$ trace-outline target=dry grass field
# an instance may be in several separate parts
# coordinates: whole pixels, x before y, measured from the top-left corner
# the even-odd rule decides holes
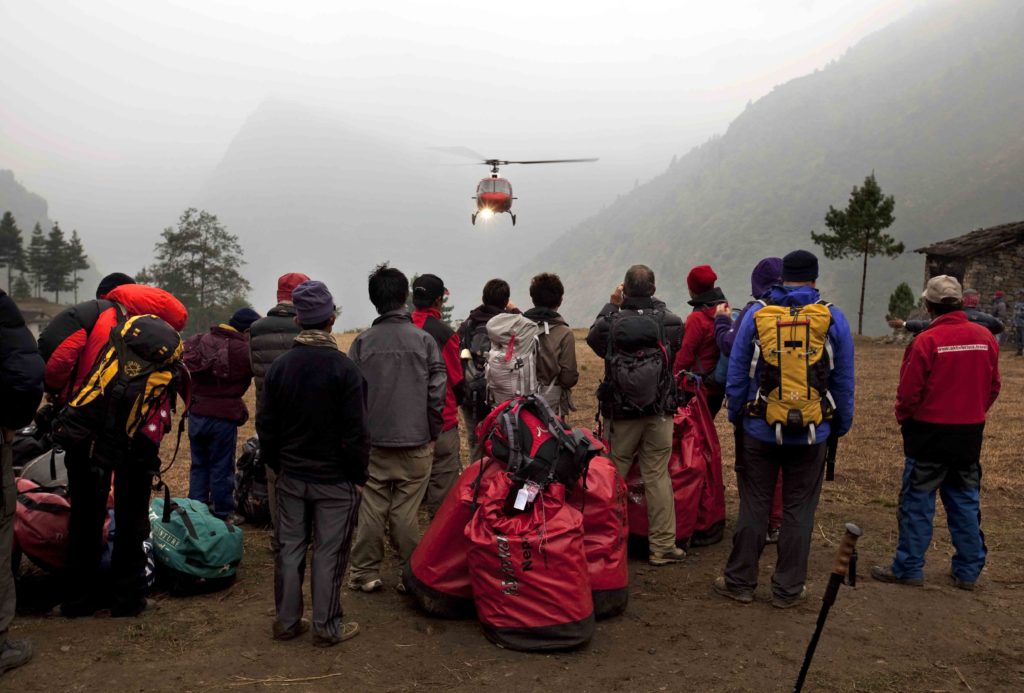
[[[580,652],[554,655],[525,655],[496,649],[483,638],[474,622],[434,621],[416,612],[406,598],[391,589],[379,594],[343,594],[347,616],[362,623],[363,635],[337,648],[317,651],[305,640],[283,644],[271,641],[273,571],[267,531],[246,527],[246,555],[237,584],[223,593],[184,600],[156,594],[159,609],[135,620],[92,619],[72,622],[51,615],[18,618],[12,636],[33,638],[38,653],[34,663],[3,678],[3,691],[138,690],[208,691],[212,690],[471,691],[784,691],[792,686],[815,621],[822,592],[844,521],[856,521],[865,531],[860,546],[861,580],[855,589],[843,588],[826,627],[806,690],[853,691],[1024,691],[1024,476],[1022,472],[1024,359],[1003,356],[1003,394],[992,412],[984,449],[983,516],[990,557],[978,591],[970,593],[951,588],[947,578],[951,548],[940,509],[923,589],[883,585],[866,576],[870,565],[890,559],[896,536],[895,508],[902,464],[901,443],[891,408],[902,349],[862,340],[857,348],[857,409],[854,429],[840,444],[836,480],[825,485],[812,546],[808,605],[780,612],[761,601],[744,607],[715,596],[708,586],[724,565],[729,542],[693,551],[686,565],[655,569],[642,562],[631,562],[632,600],[625,615],[599,624],[592,644]],[[593,391],[602,372],[600,362],[580,343],[581,375],[574,424],[590,425],[593,414]],[[736,512],[731,435],[720,414],[730,528]],[[167,477],[177,494],[187,492],[187,451]],[[762,559],[762,578],[766,584],[774,561],[770,546]],[[394,585],[393,570],[384,577]]]

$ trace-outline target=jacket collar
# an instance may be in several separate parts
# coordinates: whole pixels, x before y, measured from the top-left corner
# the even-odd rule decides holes
[[[268,316],[283,317],[296,317],[296,309],[292,303],[279,303],[267,313]]]
[[[246,339],[246,335],[225,324],[221,324],[210,327],[210,334],[227,338],[228,339]]]
[[[802,285],[800,286],[781,286],[773,287],[769,295],[768,302],[775,305],[786,306],[803,306],[818,302],[820,299],[820,295],[817,289],[810,286]]]
[[[414,311],[414,315],[420,314],[440,320],[441,316],[440,310],[431,306],[426,308],[418,308]]]
[[[546,322],[552,324],[556,324],[567,325],[566,321],[558,312],[552,309],[544,307],[534,307],[524,312],[525,317],[536,322]]]
[[[372,326],[388,322],[411,322],[411,317],[407,310],[403,308],[391,311],[390,311],[383,314],[373,321]]]
[[[622,309],[637,310],[650,310],[658,307],[658,303],[654,297],[646,297],[642,298],[636,297],[625,297],[621,306]]]
[[[932,320],[927,329],[933,329],[938,326],[947,325],[962,324],[968,322],[968,318],[966,314],[963,310],[959,310],[941,315]]]

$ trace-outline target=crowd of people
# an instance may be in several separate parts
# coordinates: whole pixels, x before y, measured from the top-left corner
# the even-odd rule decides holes
[[[423,273],[410,284],[403,272],[384,264],[368,277],[368,294],[378,316],[344,354],[333,335],[336,302],[327,285],[295,271],[279,278],[276,305],[264,317],[247,307],[184,343],[182,360],[192,385],[177,392],[187,401],[191,462],[188,493],[226,523],[236,523],[233,489],[238,428],[250,418],[243,396],[255,383],[255,425],[269,483],[275,575],[274,639],[291,640],[311,629],[314,645],[333,646],[359,633],[359,625],[342,620],[341,585],[372,594],[391,582],[404,591],[401,573],[420,537],[420,509],[435,513],[464,467],[460,454],[460,422],[478,456],[477,425],[495,405],[489,360],[502,331],[530,326],[535,340],[530,389],[564,417],[576,409],[578,374],[574,333],[559,312],[565,290],[557,274],[538,274],[528,287],[533,306],[523,313],[511,302],[508,282],[494,278],[483,287],[481,302],[455,330],[442,320],[441,307],[449,292],[440,276]],[[820,495],[828,442],[848,433],[854,421],[854,342],[844,313],[817,292],[818,259],[807,250],[762,259],[751,271],[751,300],[734,312],[709,265],[695,266],[686,277],[692,310],[684,321],[656,297],[655,273],[645,265],[630,266],[589,329],[586,343],[606,364],[598,398],[611,459],[623,477],[637,464],[644,485],[649,523],[649,564],[666,567],[686,561],[687,551],[677,545],[675,503],[668,465],[673,443],[673,413],[700,388],[714,417],[724,407],[734,431],[739,509],[727,563],[711,589],[739,603],[752,603],[765,543],[779,544],[771,588],[773,606],[787,608],[803,603],[814,516]],[[891,565],[873,567],[872,576],[884,582],[920,585],[938,492],[943,500],[955,549],[951,574],[955,585],[973,590],[987,556],[979,514],[980,451],[985,415],[1000,391],[996,334],[1011,317],[1005,301],[992,317],[977,311],[977,297],[951,276],[931,278],[922,298],[932,320],[898,325],[918,334],[905,352],[895,411],[904,438],[905,468],[900,498],[898,547]],[[178,332],[185,327],[186,309],[168,293],[118,273],[103,279],[95,299],[67,309],[34,341],[11,298],[0,292],[0,424],[3,428],[3,508],[0,536],[0,672],[29,661],[31,646],[6,637],[15,609],[10,567],[15,491],[10,448],[13,432],[33,419],[44,393],[57,410],[79,402],[118,327],[134,316],[155,315]],[[68,570],[74,574],[60,612],[71,619],[109,608],[113,617],[135,617],[149,606],[139,575],[153,478],[159,469],[158,450],[174,401],[160,401],[142,427],[66,447],[72,515]],[[110,578],[99,579],[102,527],[113,482],[117,528]],[[303,581],[310,546],[312,621],[303,620]],[[398,576],[382,574],[385,540],[391,540],[399,558]],[[1024,336],[1024,291],[1011,313],[1018,336]]]

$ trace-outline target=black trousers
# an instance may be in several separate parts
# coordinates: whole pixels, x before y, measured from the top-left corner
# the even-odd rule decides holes
[[[146,561],[143,542],[150,535],[149,506],[153,472],[153,451],[138,451],[114,469],[97,463],[83,450],[67,450],[65,460],[67,466],[71,509],[65,612],[69,615],[86,615],[108,604],[114,614],[132,614],[145,605],[145,584],[144,573]],[[113,477],[116,531],[111,562],[111,574],[107,580],[101,582],[99,572],[103,548],[103,528],[107,515],[107,505]]]
[[[783,522],[777,547],[778,559],[772,581],[773,594],[784,598],[798,596],[805,584],[814,518],[822,486],[826,448],[825,443],[810,446],[800,445],[780,445],[762,442],[744,433],[742,437],[742,453],[737,456],[736,472],[740,501],[740,508],[731,551],[725,571],[726,583],[732,587],[753,589],[757,586],[759,560],[765,544],[772,501],[780,468],[783,475]]]

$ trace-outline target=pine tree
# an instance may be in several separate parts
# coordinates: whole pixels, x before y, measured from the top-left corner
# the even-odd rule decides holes
[[[14,282],[12,296],[15,300],[20,301],[28,300],[32,298],[32,287],[26,278],[24,274],[20,274]]]
[[[890,297],[888,305],[888,319],[893,319],[906,320],[909,315],[915,306],[916,300],[913,291],[907,283],[903,281],[895,290]]]
[[[243,251],[237,237],[229,232],[216,216],[205,211],[189,208],[179,218],[177,229],[166,227],[156,245],[154,255],[156,262],[139,273],[139,280],[145,279],[175,295],[188,308],[190,315],[189,326],[196,331],[203,330],[208,324],[225,319],[229,311],[243,306],[251,285],[240,272],[244,264]]]
[[[443,300],[440,310],[441,316],[441,321],[450,327],[453,327],[452,323],[453,317],[454,305],[449,303],[449,297],[447,294]]]
[[[0,265],[5,265],[7,269],[7,291],[13,294],[12,272],[16,269],[23,269],[25,262],[25,252],[21,232],[12,214],[8,211],[4,213],[0,223]]]
[[[27,255],[27,266],[32,278],[32,283],[35,297],[41,297],[43,280],[47,265],[46,241],[40,223],[36,222],[31,237]]]
[[[69,286],[74,292],[74,302],[78,304],[78,289],[83,279],[78,276],[79,271],[87,270],[89,267],[88,257],[84,251],[84,247],[78,234],[77,230],[73,230],[71,238],[68,243],[67,248],[67,254],[68,266],[71,272],[71,278]]]
[[[43,272],[43,289],[54,293],[54,303],[60,303],[60,292],[71,287],[69,278],[72,273],[69,251],[69,246],[62,229],[60,229],[59,224],[55,222],[45,241],[46,266]]]
[[[904,252],[904,244],[882,232],[893,224],[894,196],[884,196],[873,173],[866,178],[862,187],[853,187],[846,210],[838,210],[830,206],[824,222],[832,234],[811,232],[812,241],[821,246],[826,257],[830,259],[861,257],[863,262],[861,290],[858,319],[858,334],[862,334],[864,306],[868,259],[878,255],[894,257]]]

